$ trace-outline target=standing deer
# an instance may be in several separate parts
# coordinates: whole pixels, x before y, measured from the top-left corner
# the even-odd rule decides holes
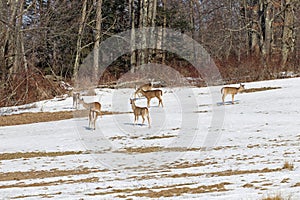
[[[163,106],[162,97],[161,99],[163,92],[162,94],[162,90],[156,89],[158,90],[151,90],[145,91],[141,89],[138,89],[137,92],[140,93],[147,98],[147,107],[150,107],[150,100],[155,97],[159,100],[159,102],[158,107],[161,103],[162,108]]]
[[[83,105],[84,108],[89,109],[89,126],[90,128],[95,130],[96,128],[96,121],[98,116],[102,117],[101,108],[101,104],[99,102],[85,103],[82,97],[82,99],[79,98],[78,101],[78,103]]]
[[[136,89],[136,91],[134,95],[136,98],[137,95],[140,96],[139,93],[140,95],[140,90],[149,91],[147,90],[152,90],[152,88],[153,86],[151,82],[147,84],[145,84]]]
[[[237,88],[238,87],[224,87],[221,89],[222,97],[223,104],[224,104],[225,98],[228,94],[231,94],[232,96],[232,104],[234,104],[234,95],[236,95],[236,94],[241,92],[245,89],[244,86],[245,85],[239,84],[241,85]]]
[[[73,92],[73,106],[76,110],[78,107],[79,100],[80,96],[80,93],[76,92]]]
[[[98,111],[99,115],[102,116],[101,109],[101,104],[98,102],[85,103],[82,97],[81,100],[79,97],[78,102],[78,103],[83,105],[83,107],[89,110],[93,110]]]
[[[135,119],[134,120],[134,124],[136,124],[138,120],[139,116],[142,116],[143,121],[142,122],[144,125],[145,117],[147,117],[147,119],[149,127],[150,129],[150,120],[149,111],[147,107],[139,107],[135,105],[135,99],[130,99],[130,104],[131,104]]]
[[[99,110],[90,109],[89,112],[89,128],[93,129],[94,131],[96,128],[96,121],[99,114],[100,116],[100,114]]]

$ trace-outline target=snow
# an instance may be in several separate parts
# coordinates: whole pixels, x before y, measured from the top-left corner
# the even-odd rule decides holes
[[[246,83],[245,88],[280,87],[276,89],[257,92],[236,94],[236,104],[228,104],[231,99],[228,95],[226,105],[221,105],[220,86],[205,88],[188,87],[162,88],[164,108],[158,106],[157,98],[152,100],[150,109],[151,129],[146,123],[141,125],[141,118],[137,125],[133,125],[133,116],[129,102],[134,90],[129,88],[117,89],[98,89],[96,97],[83,97],[86,102],[101,101],[102,110],[120,112],[120,114],[106,115],[97,119],[97,127],[95,131],[89,129],[87,117],[56,121],[13,126],[0,126],[0,156],[5,153],[30,152],[55,152],[80,151],[84,153],[56,156],[45,156],[26,158],[0,159],[0,199],[20,198],[29,199],[51,198],[56,199],[116,199],[120,198],[149,199],[144,193],[167,191],[175,188],[182,189],[190,187],[190,191],[180,193],[175,196],[159,196],[160,199],[260,199],[271,196],[280,195],[285,198],[300,199],[300,155],[300,108],[298,104],[300,100],[300,77],[266,81]],[[54,99],[21,106],[0,108],[0,115],[17,114],[25,112],[54,112],[74,110],[71,97],[64,99]],[[55,170],[94,169],[100,170],[84,174],[74,174],[37,178],[1,180],[5,173]],[[208,191],[204,193],[196,192],[196,187],[209,186],[223,183],[229,183],[224,185],[225,191]],[[293,163],[293,170],[282,169],[285,162]],[[141,98],[136,101],[138,106],[146,106],[146,98]],[[80,181],[88,178],[98,178],[97,181]],[[147,151],[142,153],[138,150]]]

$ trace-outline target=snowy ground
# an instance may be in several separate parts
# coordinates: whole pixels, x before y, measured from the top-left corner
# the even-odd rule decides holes
[[[300,199],[300,106],[300,78],[247,83],[245,88],[281,87],[278,89],[238,94],[234,106],[228,103],[221,105],[220,87],[204,88],[162,88],[164,108],[157,107],[158,101],[153,99],[150,106],[151,128],[144,124],[133,125],[133,116],[129,102],[134,89],[101,89],[97,91],[97,97],[85,97],[86,101],[99,100],[102,104],[103,110],[120,112],[124,114],[105,115],[97,120],[97,127],[95,131],[89,129],[87,118],[76,118],[65,120],[14,126],[0,127],[0,199],[39,199],[43,198],[64,199],[144,199],[152,198],[171,199],[257,199],[278,195],[292,199]],[[0,108],[1,115],[46,111],[55,112],[73,110],[71,97],[64,100],[53,99],[19,107]],[[146,100],[142,98],[137,101],[137,105],[146,105]],[[287,162],[294,167],[288,170]],[[227,100],[232,100],[228,95]]]

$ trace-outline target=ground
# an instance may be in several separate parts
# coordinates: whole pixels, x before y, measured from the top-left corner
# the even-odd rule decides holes
[[[151,101],[150,113],[152,125],[151,129],[145,124],[134,125],[129,101],[134,89],[98,89],[97,96],[105,112],[102,118],[98,118],[96,131],[88,129],[87,112],[82,110],[76,111],[72,108],[71,98],[49,100],[19,107],[0,108],[0,198],[5,199],[40,199],[44,198],[61,199],[145,199],[153,198],[170,199],[258,199],[279,195],[285,199],[300,199],[300,137],[299,126],[300,78],[245,83],[246,93],[236,94],[236,103],[230,104],[231,97],[227,96],[225,106],[221,102],[220,86],[205,88],[186,87],[182,88],[162,88],[164,107],[157,107],[158,100]],[[141,98],[137,102],[142,106],[146,105],[145,99]],[[85,101],[92,101],[91,97],[86,97]]]

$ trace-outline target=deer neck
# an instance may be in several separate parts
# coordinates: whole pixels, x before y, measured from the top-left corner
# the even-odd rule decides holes
[[[134,110],[136,109],[135,103],[133,101],[131,105],[133,111]]]

